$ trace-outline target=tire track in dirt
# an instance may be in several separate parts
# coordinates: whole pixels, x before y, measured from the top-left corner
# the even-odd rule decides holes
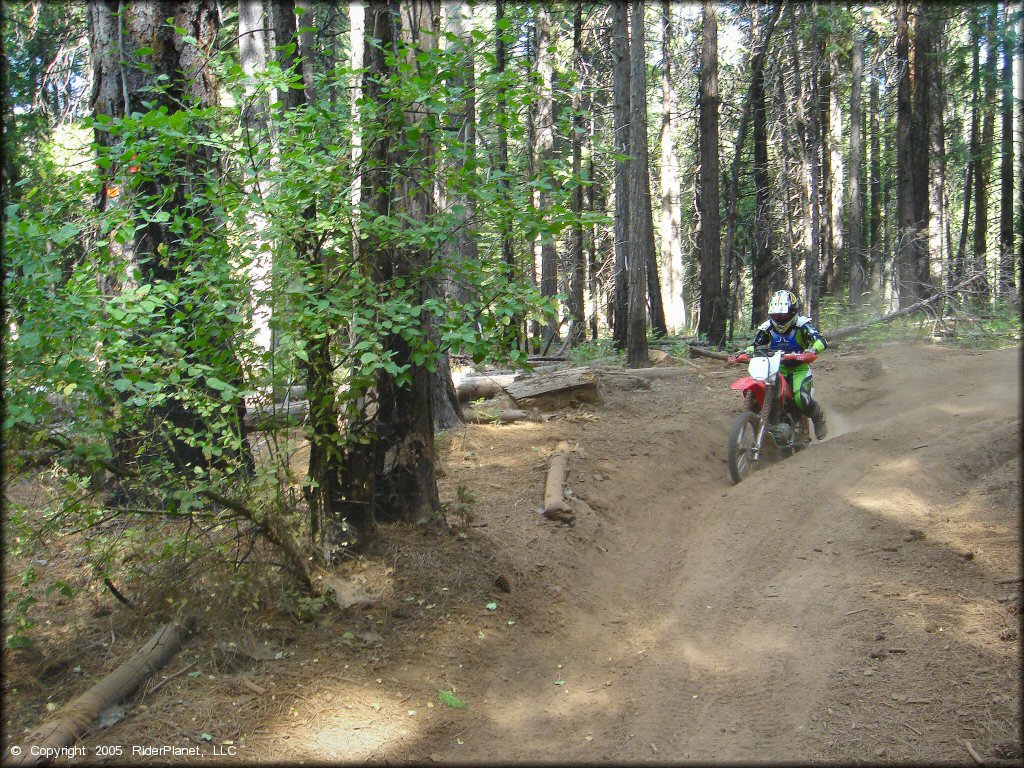
[[[872,743],[889,745],[901,724],[887,721],[872,702],[914,687],[921,668],[909,665],[901,678],[897,661],[877,672],[863,669],[865,641],[882,625],[949,667],[959,662],[884,595],[896,588],[937,589],[929,578],[938,571],[978,610],[988,607],[994,570],[1008,565],[980,557],[965,568],[960,555],[970,527],[951,528],[939,518],[965,497],[966,482],[1019,457],[1019,357],[1014,350],[976,354],[906,344],[825,359],[816,369],[817,389],[833,424],[830,438],[732,488],[724,462],[726,431],[740,404],[726,387],[736,371],[704,366],[701,379],[660,382],[651,391],[610,403],[600,428],[578,432],[583,453],[573,463],[574,488],[594,508],[578,524],[585,550],[568,554],[565,566],[550,571],[562,584],[551,604],[537,605],[531,630],[503,647],[492,647],[476,686],[486,691],[471,740],[454,750],[447,733],[426,734],[410,753],[459,760],[800,760],[818,756],[851,759],[821,723],[844,704],[877,732]],[[936,736],[906,747],[915,758],[962,759],[940,732],[956,733],[957,714],[938,710],[924,732]],[[1001,671],[1013,662],[1012,654],[978,648],[980,663]],[[1006,553],[1019,560],[1019,529],[999,531]],[[903,542],[909,530],[922,536],[902,545],[915,554],[901,559],[891,542]],[[866,695],[859,674],[886,684]],[[597,487],[577,480],[605,476]],[[1019,692],[1005,706],[1019,708]],[[856,737],[856,715],[846,722]]]

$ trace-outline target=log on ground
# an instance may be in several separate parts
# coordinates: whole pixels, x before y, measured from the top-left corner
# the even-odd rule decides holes
[[[729,356],[727,353],[713,351],[701,346],[691,344],[689,347],[691,356],[701,356],[723,361],[727,361]]]
[[[466,377],[456,385],[456,390],[459,400],[464,403],[480,399],[493,397],[501,392],[504,386],[513,383],[516,379],[516,374],[496,374],[498,375]]]
[[[572,508],[564,497],[564,489],[568,473],[568,467],[569,447],[567,442],[561,441],[550,458],[545,487],[543,512],[546,517],[561,521],[572,520]]]
[[[468,420],[472,423],[493,423],[495,422],[504,424],[525,421],[534,421],[538,420],[522,409],[506,409],[493,414],[485,413],[472,413]]]
[[[519,406],[547,409],[555,409],[579,402],[599,403],[601,399],[600,386],[600,373],[590,368],[574,368],[515,381],[505,386],[505,390]]]
[[[183,640],[191,632],[192,622],[190,620],[180,623],[171,622],[165,625],[131,658],[84,693],[64,706],[49,720],[21,741],[23,752],[21,758],[13,763],[19,765],[39,765],[51,762],[58,749],[73,744],[104,710],[126,698],[144,682],[170,661],[179,649]]]

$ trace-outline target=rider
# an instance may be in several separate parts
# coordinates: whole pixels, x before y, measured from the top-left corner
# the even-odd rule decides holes
[[[810,318],[799,315],[800,306],[798,296],[787,290],[779,290],[772,294],[769,304],[769,319],[759,326],[750,346],[745,350],[749,356],[756,346],[769,346],[784,353],[798,353],[806,351],[821,353],[827,346],[825,339],[813,325]],[[781,362],[780,370],[792,389],[797,407],[813,421],[816,438],[821,441],[827,434],[827,426],[824,414],[819,404],[812,398],[812,377],[808,363],[792,363]]]

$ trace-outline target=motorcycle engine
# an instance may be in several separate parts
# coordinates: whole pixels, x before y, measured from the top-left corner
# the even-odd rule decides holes
[[[793,426],[787,419],[771,426],[768,431],[776,444],[780,447],[787,445],[792,441],[793,433]]]

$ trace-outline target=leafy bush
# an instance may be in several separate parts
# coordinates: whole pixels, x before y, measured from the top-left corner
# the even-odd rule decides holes
[[[239,564],[255,537],[283,550],[295,565],[308,559],[312,522],[296,487],[314,493],[318,482],[294,466],[294,454],[306,442],[340,451],[376,440],[374,383],[385,377],[401,388],[451,350],[480,361],[525,362],[514,335],[525,319],[546,320],[556,305],[510,272],[500,258],[500,228],[511,225],[516,240],[560,232],[573,221],[565,208],[537,213],[529,203],[534,185],[550,183],[543,168],[534,178],[485,183],[486,160],[452,138],[445,126],[449,113],[462,109],[463,91],[447,87],[443,73],[467,65],[456,49],[417,53],[415,72],[396,70],[381,82],[394,109],[361,97],[358,126],[346,100],[320,99],[299,109],[272,113],[273,137],[266,127],[242,130],[244,105],[275,87],[294,86],[295,73],[273,68],[251,80],[228,58],[214,62],[230,98],[218,107],[181,104],[120,117],[98,115],[78,128],[94,134],[91,163],[70,167],[42,152],[36,173],[26,174],[5,214],[4,318],[5,384],[3,427],[5,445],[34,453],[53,451],[54,481],[61,489],[46,510],[13,509],[8,522],[25,541],[78,532],[97,578],[126,578],[143,585],[162,572],[180,584],[186,569],[214,561]],[[382,215],[350,193],[367,170],[366,147],[383,140],[402,142],[405,165],[388,169],[383,194],[405,194],[408,182],[443,185],[453,203],[419,215]],[[326,359],[329,403],[313,402],[311,408],[336,407],[327,432],[312,419],[301,430],[273,429],[255,440],[243,422],[246,412],[273,404],[276,393],[305,380]],[[514,134],[531,87],[510,71],[499,84],[510,92],[510,127]],[[31,626],[30,601],[13,604],[11,644],[23,643]],[[317,91],[351,87],[355,72],[340,65],[322,76]],[[449,242],[460,227],[479,245],[475,259],[452,251]],[[404,270],[380,269],[383,253],[413,256]],[[478,99],[499,92],[495,74],[478,78]],[[394,123],[404,104],[425,114],[416,124]],[[365,152],[359,162],[352,159],[357,130]],[[388,339],[399,339],[409,353],[401,360]],[[438,291],[442,279],[459,286],[459,291]]]

